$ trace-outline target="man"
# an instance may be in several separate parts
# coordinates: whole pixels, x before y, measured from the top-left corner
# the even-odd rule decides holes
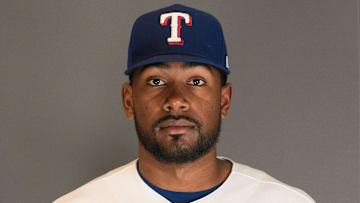
[[[123,107],[128,119],[134,119],[139,142],[139,158],[131,163],[116,169],[90,182],[55,201],[56,203],[69,202],[85,203],[92,202],[178,202],[204,202],[280,203],[313,203],[314,201],[303,191],[280,182],[263,172],[235,162],[227,158],[216,156],[216,144],[220,131],[221,119],[225,118],[229,110],[231,102],[232,88],[231,84],[226,82],[229,72],[226,48],[221,26],[213,16],[198,10],[177,4],[172,6],[148,13],[138,18],[133,27],[129,46],[127,74],[131,81],[123,86]]]

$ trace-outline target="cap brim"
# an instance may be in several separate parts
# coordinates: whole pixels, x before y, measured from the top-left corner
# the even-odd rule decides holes
[[[132,66],[127,68],[125,72],[126,75],[128,75],[137,68],[146,65],[154,63],[167,62],[197,62],[212,65],[217,68],[224,72],[226,75],[230,74],[230,70],[226,67],[220,64],[217,64],[205,58],[193,56],[181,55],[177,54],[175,55],[160,55],[146,59]]]

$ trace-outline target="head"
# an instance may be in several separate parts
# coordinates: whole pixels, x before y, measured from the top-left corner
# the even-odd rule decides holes
[[[220,25],[215,18],[201,11],[180,5],[176,5],[151,12],[140,17],[135,23],[133,29],[129,47],[128,67],[125,73],[129,75],[130,82],[123,85],[123,107],[128,119],[134,119],[140,145],[144,149],[159,161],[169,163],[184,163],[194,161],[214,149],[220,133],[221,119],[226,117],[231,101],[232,87],[230,83],[226,83],[227,76],[230,72],[227,66],[226,48]],[[192,29],[182,29],[183,35],[179,29],[185,26],[192,26]],[[167,24],[170,29],[163,29]],[[142,34],[146,28],[147,34]],[[214,36],[208,37],[209,33]]]
[[[201,63],[179,62],[168,62],[148,65],[138,69],[133,73],[131,86],[129,83],[123,85],[123,103],[126,114],[129,119],[135,119],[135,124],[139,140],[142,146],[161,162],[184,163],[193,161],[206,154],[213,148],[214,148],[219,136],[221,123],[221,118],[225,118],[229,109],[231,100],[232,88],[230,83],[223,85],[221,81],[222,75],[218,69]]]

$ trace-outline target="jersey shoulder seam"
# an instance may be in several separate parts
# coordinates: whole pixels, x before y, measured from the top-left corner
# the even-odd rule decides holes
[[[291,187],[286,185],[286,184],[280,182],[270,181],[262,180],[270,175],[266,174],[268,173],[263,172],[262,171],[263,175],[261,178],[257,178],[247,174],[243,173],[239,171],[234,171],[234,175],[237,174],[245,177],[250,178],[258,182],[258,183],[271,184],[275,185],[279,187],[285,188],[285,189],[294,193],[300,196],[306,200],[306,201],[310,203],[314,203],[314,201],[313,201],[300,192],[291,188]],[[250,199],[252,195],[248,198]]]

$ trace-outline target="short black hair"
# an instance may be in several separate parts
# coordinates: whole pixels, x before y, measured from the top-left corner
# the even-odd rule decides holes
[[[217,68],[215,68],[219,71],[220,75],[220,81],[221,87],[225,86],[227,81],[227,76],[225,72]],[[132,85],[133,79],[133,75],[135,71],[133,71],[128,75],[129,77],[129,84]],[[210,65],[202,63],[194,62],[190,62],[194,64],[198,64],[210,67]],[[142,69],[150,66],[154,64],[150,64],[146,65],[138,68]]]

